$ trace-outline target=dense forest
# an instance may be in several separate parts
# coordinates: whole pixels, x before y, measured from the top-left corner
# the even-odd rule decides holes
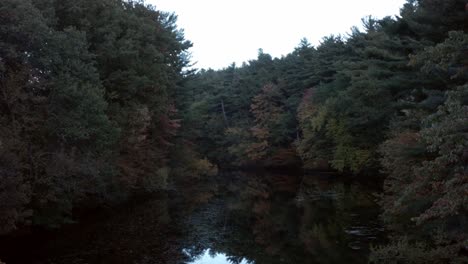
[[[0,233],[5,234],[28,226],[57,227],[75,221],[81,211],[120,203],[140,194],[163,192],[177,183],[186,184],[217,173],[217,169],[244,168],[300,168],[306,171],[336,171],[347,177],[384,183],[379,199],[382,210],[381,218],[390,233],[387,245],[374,247],[369,260],[374,263],[467,263],[468,252],[468,0],[408,0],[398,16],[379,19],[370,16],[363,19],[362,27],[353,27],[349,34],[325,36],[318,46],[313,46],[305,39],[288,55],[276,59],[259,49],[258,59],[219,70],[192,70],[189,51],[191,44],[176,24],[176,16],[139,1],[106,0],[1,0],[0,9]]]
[[[56,226],[70,221],[73,210],[121,200],[138,191],[152,191],[164,188],[169,172],[169,152],[175,133],[179,126],[174,101],[176,88],[183,79],[182,69],[188,64],[186,51],[191,45],[176,27],[174,15],[161,13],[140,3],[120,1],[99,1],[5,0],[0,4],[0,51],[1,87],[0,200],[0,230],[6,233],[20,224]]]

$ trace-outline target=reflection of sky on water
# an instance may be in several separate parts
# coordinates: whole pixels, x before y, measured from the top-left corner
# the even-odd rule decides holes
[[[197,257],[194,261],[186,263],[189,264],[235,264],[233,263],[240,264],[256,264],[253,262],[251,262],[243,258],[241,262],[234,262],[228,259],[230,258],[224,254],[218,254],[220,253],[213,254],[209,249],[205,250],[203,254]]]
[[[182,190],[183,196],[166,195],[142,202],[138,201],[122,208],[120,214],[105,212],[87,220],[81,225],[74,225],[57,232],[20,239],[14,243],[0,239],[0,256],[7,264],[41,263],[67,264],[74,263],[159,263],[212,264],[246,264],[265,263],[269,264],[334,263],[356,264],[367,263],[369,244],[378,245],[383,242],[386,234],[377,216],[380,212],[374,194],[378,189],[356,183],[351,184],[325,175],[298,177],[288,175],[267,173],[258,175],[241,172],[227,172],[216,178],[217,182],[202,182]],[[23,254],[26,247],[28,254]]]

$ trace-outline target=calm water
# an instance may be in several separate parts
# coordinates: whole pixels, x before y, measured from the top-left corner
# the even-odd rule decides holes
[[[134,204],[113,212],[98,213],[76,224],[55,232],[45,232],[24,238],[14,240],[2,238],[0,242],[0,258],[8,264],[19,263],[55,264],[134,263],[138,264],[161,263],[224,264],[325,263],[366,263],[370,244],[377,244],[384,235],[377,217],[380,208],[375,204],[374,189],[355,183],[350,184],[328,176],[318,175],[301,176],[284,174],[231,172],[222,174],[208,182],[196,184],[187,183],[177,187],[169,194]]]

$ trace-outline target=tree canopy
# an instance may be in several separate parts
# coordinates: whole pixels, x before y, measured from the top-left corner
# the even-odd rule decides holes
[[[274,58],[260,49],[257,58],[238,66],[234,64],[220,70],[190,69],[190,43],[176,24],[177,15],[159,11],[141,1],[104,0],[1,0],[0,5],[0,233],[6,233],[25,225],[56,227],[73,221],[76,210],[107,205],[127,200],[131,195],[158,191],[175,182],[184,183],[217,173],[217,168],[276,167],[301,168],[308,170],[329,170],[383,182],[381,198],[382,218],[391,235],[389,245],[372,248],[371,263],[462,263],[467,254],[468,194],[468,23],[467,0],[408,0],[398,16],[378,19],[371,16],[362,19],[362,29],[354,27],[348,35],[328,35],[315,47],[304,38],[292,52],[280,58]]]

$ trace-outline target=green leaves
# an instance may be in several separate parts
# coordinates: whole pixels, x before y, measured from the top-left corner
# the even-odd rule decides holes
[[[0,204],[6,204],[0,210],[5,213],[5,225],[0,228],[7,232],[19,223],[30,223],[55,227],[72,220],[72,210],[76,207],[100,204],[124,198],[136,189],[151,191],[164,186],[168,175],[167,164],[169,148],[180,126],[174,107],[174,91],[183,78],[182,70],[188,63],[185,53],[191,44],[184,40],[183,33],[176,28],[176,16],[160,12],[140,2],[113,0],[94,1],[8,0],[0,2],[0,138],[10,140],[1,148],[0,177],[10,190],[0,189]],[[15,181],[10,181],[11,175],[15,176]],[[3,153],[12,153],[4,158]],[[33,210],[33,214],[24,214]]]
[[[423,37],[441,42],[427,46],[421,51],[411,55],[410,65],[419,70],[422,82],[403,99],[408,103],[400,105],[402,114],[393,120],[389,137],[379,148],[382,155],[381,162],[388,176],[385,181],[383,199],[381,203],[384,209],[383,218],[396,235],[390,245],[375,249],[371,257],[375,262],[394,263],[389,260],[396,256],[409,263],[462,263],[464,256],[460,253],[466,243],[467,235],[465,228],[467,221],[466,216],[468,212],[466,194],[468,187],[466,183],[467,173],[466,151],[468,144],[468,124],[466,60],[468,55],[465,51],[467,43],[466,31],[449,31],[460,29],[460,24],[454,23],[460,19],[461,1],[419,1],[420,6],[407,17],[410,26],[421,30],[424,24]],[[438,39],[445,35],[447,39]],[[398,237],[407,237],[402,240]]]

